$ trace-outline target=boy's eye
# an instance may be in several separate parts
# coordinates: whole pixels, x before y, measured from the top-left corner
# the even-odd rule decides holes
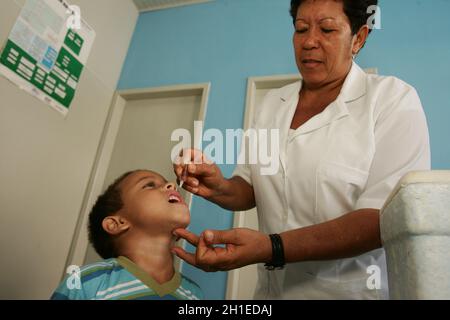
[[[154,188],[155,187],[155,183],[154,182],[150,182],[146,184],[145,185],[143,188]]]

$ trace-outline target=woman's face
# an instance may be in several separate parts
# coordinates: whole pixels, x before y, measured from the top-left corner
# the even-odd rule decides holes
[[[296,63],[306,85],[313,87],[318,87],[345,78],[351,68],[352,58],[353,54],[358,52],[361,47],[357,36],[352,36],[350,22],[343,9],[343,2],[338,0],[307,0],[300,5],[297,14],[297,19],[295,23],[295,31],[293,40],[296,58]]]

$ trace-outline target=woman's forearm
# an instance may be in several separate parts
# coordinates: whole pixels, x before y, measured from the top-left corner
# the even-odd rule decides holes
[[[281,234],[284,246],[286,262],[315,261],[340,259],[354,257],[381,247],[381,243],[379,221],[379,210],[371,209],[362,209],[347,214],[334,220],[320,224],[285,232]]]

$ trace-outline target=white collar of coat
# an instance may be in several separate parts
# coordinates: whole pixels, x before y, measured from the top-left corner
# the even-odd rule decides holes
[[[347,107],[347,103],[354,101],[366,94],[366,82],[367,74],[357,64],[353,62],[352,67],[345,81],[338,98],[327,107],[321,114],[311,119],[300,127],[292,137],[293,140],[299,134],[303,134],[311,132],[321,128],[332,122],[340,119],[349,115],[349,111]],[[281,106],[285,109],[284,112],[278,112],[272,121],[272,126],[276,128],[281,128],[280,135],[287,136],[290,128],[291,122],[296,110],[299,93],[301,89],[302,82],[301,80],[281,89],[280,96],[282,102]]]
[[[343,101],[347,103],[358,99],[366,94],[366,80],[367,74],[353,61],[351,69],[344,83],[340,93],[339,98]],[[290,96],[291,96],[293,91],[290,91],[294,88],[288,85],[287,90],[282,90],[280,97],[283,101],[289,100]],[[301,80],[292,85],[297,89],[293,92],[297,93],[301,90],[302,82]]]

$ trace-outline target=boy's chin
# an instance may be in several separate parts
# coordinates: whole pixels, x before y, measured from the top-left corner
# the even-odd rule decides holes
[[[188,227],[190,223],[190,217],[189,213],[185,214],[179,215],[174,219],[172,221],[172,226],[170,226],[174,229],[172,230],[181,228],[184,229]]]
[[[185,229],[189,226],[190,222],[190,218],[189,218],[187,219],[185,220],[187,221],[180,221],[177,223],[175,228],[173,229]]]
[[[188,226],[189,226],[191,218],[189,210],[186,208],[187,209],[176,213],[176,224],[179,226],[176,228],[185,228]]]

